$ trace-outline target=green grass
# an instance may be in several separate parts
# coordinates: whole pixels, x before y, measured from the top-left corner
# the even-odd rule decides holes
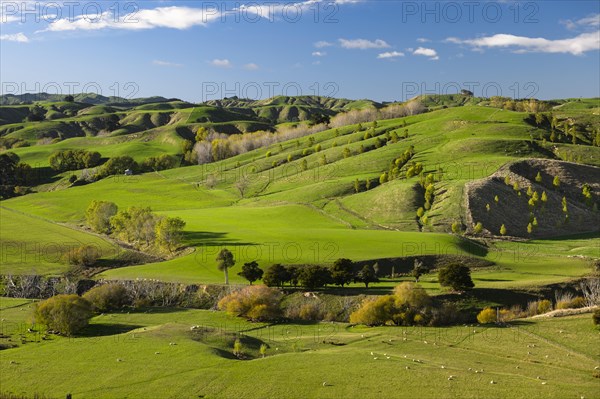
[[[596,344],[600,333],[592,324],[590,314],[552,320],[521,321],[512,328],[462,327],[442,328],[390,327],[368,328],[336,323],[267,325],[249,323],[218,312],[176,309],[149,309],[144,312],[113,313],[95,317],[83,337],[73,338],[54,337],[42,341],[40,332],[27,333],[31,305],[24,300],[0,299],[0,308],[6,333],[19,342],[19,347],[0,352],[0,383],[4,391],[29,394],[38,393],[59,397],[69,393],[78,398],[153,397],[157,398],[304,397],[325,398],[356,397],[439,398],[441,393],[450,397],[473,398],[491,397],[518,398],[530,396],[546,398],[596,398],[599,382],[592,374],[600,359]],[[231,355],[233,339],[240,335],[252,360],[237,360]],[[269,346],[266,358],[257,357],[256,348],[262,342]],[[204,333],[193,335],[189,328],[198,324]],[[20,334],[26,340],[20,345]]]
[[[1,264],[0,269],[0,274],[34,274],[55,275],[64,272],[68,267],[64,254],[70,250],[83,245],[88,245],[96,247],[103,259],[112,259],[121,251],[118,246],[100,237],[65,226],[59,225],[37,217],[33,217],[0,207],[0,214],[2,221],[0,225],[0,235],[2,239],[2,245],[0,249]]]

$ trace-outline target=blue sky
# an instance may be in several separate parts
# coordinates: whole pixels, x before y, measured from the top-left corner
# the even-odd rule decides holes
[[[351,98],[368,98],[380,101],[404,100],[420,93],[452,93],[461,88],[471,88],[476,95],[545,98],[600,96],[600,1],[483,2],[469,1],[446,2],[347,0],[271,1],[267,2],[83,1],[67,3],[40,1],[2,1],[0,66],[2,93],[49,92],[89,91],[126,97],[159,95],[195,101],[233,96],[263,98],[273,95],[317,94]]]

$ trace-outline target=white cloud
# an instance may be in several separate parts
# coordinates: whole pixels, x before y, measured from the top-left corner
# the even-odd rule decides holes
[[[565,25],[570,31],[579,27],[600,27],[600,13],[596,14],[592,14],[578,20],[574,21],[570,19],[560,21],[561,24]]]
[[[492,36],[473,39],[461,40],[454,38],[449,38],[445,40],[452,43],[463,43],[472,46],[476,49],[491,48],[504,48],[513,47],[515,53],[539,52],[546,53],[569,53],[575,55],[580,55],[589,51],[596,51],[600,50],[600,31],[589,33],[584,33],[573,38],[554,40],[542,38],[534,38],[519,36],[508,34],[497,34]]]
[[[68,18],[63,18],[49,24],[48,31],[100,30],[110,28],[114,29],[139,30],[158,28],[168,28],[182,30],[190,28],[194,26],[204,26],[220,17],[218,15],[207,10],[187,7],[169,6],[171,7],[160,7],[152,9],[144,9],[139,11],[129,20],[122,18],[115,18],[111,12],[105,12],[94,19],[87,16],[80,15],[72,19]]]
[[[159,66],[172,67],[181,67],[184,65],[182,64],[174,63],[166,61],[158,60],[154,60],[153,59],[152,64]]]
[[[436,50],[429,48],[418,47],[417,49],[413,51],[413,55],[420,55],[424,56],[429,57],[430,60],[439,60],[439,56],[437,54]]]
[[[348,49],[359,49],[363,50],[368,49],[375,49],[388,48],[391,46],[383,40],[379,39],[372,41],[364,39],[351,39],[353,40],[345,39],[339,39],[341,47]]]
[[[422,43],[431,42],[431,40],[426,38],[417,38],[416,41],[420,43]]]
[[[23,33],[18,33],[14,34],[6,34],[0,35],[0,41],[9,41],[16,42],[25,43],[29,42],[29,38]]]
[[[312,52],[312,56],[319,57],[323,57],[327,55],[327,53],[326,52],[318,51],[314,51],[316,52]]]
[[[249,70],[258,70],[259,68],[259,66],[257,64],[253,63],[248,63],[243,66],[244,69]]]
[[[334,44],[330,42],[324,41],[319,41],[313,44],[317,48],[323,48],[333,46]]]
[[[212,66],[218,67],[221,68],[230,68],[233,66],[231,62],[227,59],[213,59],[213,60],[209,62]]]
[[[393,52],[387,52],[381,53],[376,57],[379,59],[389,59],[399,57],[403,57],[405,54],[401,52],[395,51],[391,51]]]

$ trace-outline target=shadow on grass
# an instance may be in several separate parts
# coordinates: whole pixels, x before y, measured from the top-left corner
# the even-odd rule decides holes
[[[230,238],[226,238],[228,233],[222,232],[192,231],[194,232],[184,232],[184,241],[190,246],[230,246],[253,245],[258,245],[255,243],[243,242],[239,242],[238,240]]]
[[[99,323],[97,324],[91,324],[84,329],[78,336],[83,338],[108,336],[122,334],[143,327],[142,325],[121,324],[115,323]]]
[[[483,304],[493,303],[508,307],[515,305],[524,305],[531,301],[539,300],[539,296],[535,295],[531,293],[518,290],[501,289],[491,288],[475,288],[463,294],[452,293],[439,295],[436,298],[440,300],[450,300],[456,302],[463,301],[471,301],[480,302]]]

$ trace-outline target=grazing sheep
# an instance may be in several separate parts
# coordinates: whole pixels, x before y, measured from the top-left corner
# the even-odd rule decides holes
[[[377,360],[378,360],[378,357],[375,357],[372,359]]]
[[[170,346],[173,346],[178,345],[176,343],[172,342],[169,343]]]
[[[445,369],[445,366],[443,365],[440,367],[443,369]]]
[[[543,383],[542,381],[542,385],[546,385],[548,383],[544,381]]]
[[[155,355],[157,355],[161,353],[157,351],[156,353],[155,351]]]
[[[119,358],[117,358],[117,362],[122,362],[123,360]]]
[[[489,384],[495,384],[497,383],[493,380],[489,382],[491,383]]]
[[[407,371],[408,370],[411,368],[408,366],[405,367]]]
[[[327,382],[323,382],[322,386],[324,386],[324,387],[328,385],[328,383]]]

